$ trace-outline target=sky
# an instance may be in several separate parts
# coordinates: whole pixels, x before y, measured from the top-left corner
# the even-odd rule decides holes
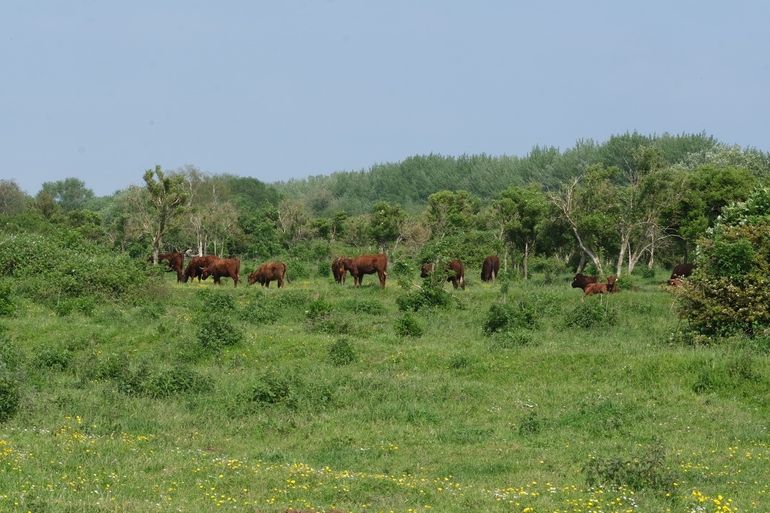
[[[525,156],[535,145],[570,148],[580,139],[604,140],[632,130],[647,134],[706,132],[723,142],[770,151],[770,1],[660,1],[635,2],[394,0],[383,2],[355,0],[209,1],[181,0],[114,2],[87,0],[4,0],[0,6],[0,179],[11,179],[32,195],[46,182],[78,177],[99,196],[141,183],[144,171],[159,165],[170,171],[189,165],[212,174],[227,173],[272,182],[342,171],[359,170],[421,154],[477,154]]]

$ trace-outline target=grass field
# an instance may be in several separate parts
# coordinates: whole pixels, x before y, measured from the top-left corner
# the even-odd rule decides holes
[[[447,290],[450,305],[403,314],[395,301],[406,293],[392,278],[384,291],[369,276],[361,289],[333,284],[331,279],[295,280],[282,290],[206,283],[178,284],[170,280],[149,292],[145,303],[131,307],[100,303],[87,314],[60,315],[30,302],[21,302],[15,315],[1,319],[5,337],[1,356],[21,387],[19,413],[0,426],[0,512],[282,512],[286,510],[373,512],[770,512],[770,347],[738,339],[715,346],[689,346],[673,335],[680,323],[672,309],[673,296],[661,289],[662,275],[613,296],[588,298],[584,304],[565,276],[556,284],[514,282],[507,288],[507,303],[526,312],[525,325],[490,336],[482,331],[493,304],[502,301],[501,284],[481,284],[474,271],[466,291]]]

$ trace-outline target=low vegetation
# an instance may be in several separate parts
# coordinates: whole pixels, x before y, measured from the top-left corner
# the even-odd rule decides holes
[[[653,277],[635,276],[638,289],[581,301],[582,291],[570,288],[570,275],[493,284],[472,280],[465,291],[446,288],[447,304],[403,311],[399,306],[405,292],[395,285],[381,290],[375,280],[359,289],[335,284],[331,277],[296,280],[284,289],[214,287],[210,282],[178,284],[170,273],[163,276],[165,293],[153,305],[96,301],[91,312],[55,313],[51,306],[13,295],[14,313],[0,319],[0,510],[16,512],[101,511],[313,511],[390,512],[468,511],[763,512],[770,501],[770,451],[766,420],[770,414],[770,346],[756,338],[696,347],[672,336],[682,325],[672,310],[673,296],[659,285],[667,277],[662,271]]]

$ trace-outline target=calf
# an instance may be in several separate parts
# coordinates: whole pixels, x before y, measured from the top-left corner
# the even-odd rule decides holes
[[[461,261],[456,259],[449,262],[446,267],[447,277],[447,281],[451,281],[455,289],[459,287],[464,290],[465,286],[464,273],[464,267]],[[435,263],[430,262],[422,264],[420,277],[426,278],[435,271]]]
[[[198,256],[192,258],[188,264],[184,272],[182,281],[186,283],[189,279],[193,279],[197,277],[199,282],[201,281],[203,270],[218,258],[215,256]]]
[[[331,269],[336,283],[344,284],[346,279],[347,271],[344,263],[345,257],[337,257],[332,261],[331,265]]]
[[[581,273],[577,273],[574,278],[572,282],[572,288],[579,288],[585,291],[585,287],[589,284],[597,282],[597,276],[588,276]]]
[[[584,296],[588,296],[598,294],[612,293],[617,291],[616,288],[616,283],[617,279],[616,276],[609,276],[607,279],[607,283],[588,283],[584,288]]]

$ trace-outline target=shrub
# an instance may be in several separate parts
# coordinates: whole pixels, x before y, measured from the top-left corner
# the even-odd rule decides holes
[[[518,433],[522,436],[535,435],[541,432],[542,427],[542,423],[538,416],[536,412],[530,411],[520,420],[518,428]]]
[[[0,422],[4,422],[12,418],[17,413],[20,403],[21,398],[18,383],[6,375],[0,374]]]
[[[526,346],[532,346],[536,344],[533,334],[528,330],[526,331],[507,331],[496,333],[492,339],[491,348],[496,349],[513,349]]]
[[[566,313],[564,319],[564,326],[570,328],[593,328],[608,327],[616,325],[618,320],[618,312],[616,307],[611,305],[609,301],[600,301],[590,300],[583,303],[580,303]]]
[[[197,310],[196,321],[198,325],[197,337],[201,347],[207,350],[218,350],[226,346],[231,346],[243,341],[243,332],[235,324],[234,320],[237,310],[233,297],[227,293],[205,289],[198,293],[199,304]]]
[[[329,348],[329,359],[334,366],[342,366],[347,365],[356,361],[357,357],[353,347],[347,339],[343,338],[333,343]]]
[[[33,365],[38,368],[53,369],[61,371],[65,370],[69,365],[72,359],[72,353],[63,349],[54,347],[49,347],[41,350],[33,359]]]
[[[409,313],[405,313],[403,316],[395,321],[395,330],[398,335],[402,337],[412,336],[413,337],[419,337],[423,335],[424,331],[423,327],[415,317]]]
[[[251,299],[249,303],[240,313],[239,318],[257,325],[272,324],[277,321],[281,315],[282,311],[278,304],[269,298],[263,293],[261,293]]]
[[[351,298],[340,301],[338,305],[340,309],[357,313],[362,313],[374,315],[378,315],[383,313],[384,308],[381,302],[375,299],[357,298]]]
[[[452,296],[443,289],[443,281],[433,284],[429,278],[424,280],[423,285],[420,289],[403,294],[396,298],[396,303],[401,311],[418,311],[423,308],[430,307],[445,307],[451,304]]]
[[[513,331],[518,328],[534,328],[538,326],[538,314],[536,309],[532,303],[528,301],[519,301],[515,303],[494,303],[490,308],[483,325],[483,330],[485,334],[489,335],[502,332]]]
[[[587,485],[593,487],[615,487],[626,486],[636,491],[651,490],[670,493],[674,491],[674,484],[677,480],[675,473],[667,468],[664,448],[659,444],[654,444],[644,450],[641,455],[627,459],[617,457],[609,458],[591,458],[584,468]]]
[[[15,310],[15,305],[12,296],[11,284],[7,282],[0,282],[0,316],[5,315],[12,315]]]
[[[469,357],[463,354],[455,354],[450,357],[449,362],[449,368],[455,370],[463,369],[467,368],[471,365],[471,361]]]
[[[310,303],[306,312],[306,318],[311,321],[317,321],[330,316],[333,309],[331,303],[323,299],[317,299]]]
[[[15,371],[22,362],[22,355],[9,336],[4,333],[0,329],[0,373],[6,370],[11,371]]]
[[[275,371],[271,371],[263,375],[237,395],[238,408],[244,409],[248,412],[260,408],[280,406],[293,410],[303,408],[316,409],[323,408],[333,403],[334,397],[333,387],[317,380],[307,381],[294,374],[279,373]]]
[[[232,346],[242,341],[243,337],[242,331],[234,325],[230,319],[217,317],[212,317],[211,319],[202,321],[199,326],[197,335],[199,343],[203,348],[217,350],[227,346]]]
[[[200,374],[194,370],[184,365],[176,365],[169,368],[163,368],[155,369],[149,373],[141,386],[141,394],[153,398],[163,398],[178,394],[189,393],[199,393],[207,391],[211,389],[211,380]]]
[[[531,271],[543,273],[544,277],[544,282],[547,284],[555,283],[560,275],[567,270],[565,262],[559,258],[553,257],[535,257],[530,260],[530,267]]]
[[[742,333],[752,336],[770,327],[770,311],[767,307],[770,302],[770,189],[761,188],[754,191],[745,202],[733,204],[724,208],[713,229],[699,242],[696,260],[696,270],[690,278],[688,286],[679,291],[679,315],[687,321],[690,329],[700,334],[710,336],[727,336],[737,333]]]

